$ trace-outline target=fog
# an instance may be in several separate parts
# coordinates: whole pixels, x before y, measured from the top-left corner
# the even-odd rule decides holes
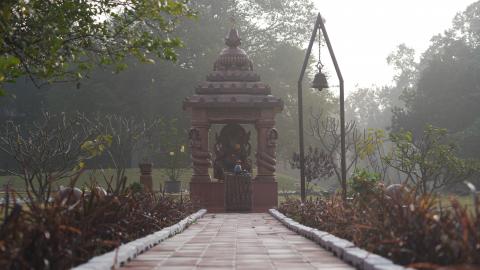
[[[404,43],[415,50],[417,59],[428,47],[431,39],[434,35],[442,33],[451,26],[451,22],[456,14],[462,11],[474,1],[468,0],[442,1],[428,0],[385,1],[379,0],[356,1],[346,0],[335,1],[331,0],[315,1],[315,5],[327,22],[326,26],[338,57],[346,80],[346,91],[348,95],[357,88],[370,87],[374,85],[392,84],[394,70],[386,63],[386,58],[398,44]],[[331,62],[327,58],[324,64],[332,71],[333,69]],[[325,47],[321,52],[326,57],[328,52]]]
[[[114,115],[139,123],[163,119],[175,128],[175,147],[187,145],[190,116],[183,110],[182,103],[185,98],[195,94],[195,88],[213,69],[214,64],[225,45],[224,37],[233,26],[238,30],[244,50],[252,62],[252,67],[271,88],[273,95],[284,100],[284,110],[275,118],[279,135],[277,151],[278,170],[296,179],[298,171],[288,169],[293,153],[298,152],[298,121],[297,82],[317,13],[321,12],[346,83],[346,116],[352,132],[349,136],[350,176],[358,168],[386,173],[384,168],[378,168],[378,162],[385,160],[392,149],[404,143],[419,150],[424,138],[434,137],[440,148],[455,145],[451,150],[452,155],[462,162],[480,158],[480,30],[480,2],[469,0],[447,1],[315,1],[309,0],[267,1],[253,0],[231,1],[206,0],[191,2],[191,8],[197,13],[195,18],[181,17],[173,29],[154,29],[152,38],[170,38],[150,43],[137,36],[139,29],[130,28],[127,37],[111,37],[85,42],[94,48],[73,43],[84,54],[70,55],[71,48],[55,50],[45,57],[42,53],[56,44],[46,43],[39,47],[33,41],[32,60],[26,53],[17,75],[6,68],[0,74],[7,96],[0,99],[0,115],[3,124],[12,121],[25,128],[42,119],[43,113],[74,115],[79,112],[90,118]],[[303,86],[306,145],[329,151],[330,159],[338,168],[338,127],[339,109],[338,82],[323,40],[320,56],[331,87],[321,92],[310,88],[318,56],[318,39],[313,49]],[[154,135],[155,145],[139,139],[142,149],[129,148],[125,163],[134,168],[145,154],[160,168],[165,165],[165,148],[169,140],[161,133]],[[378,136],[385,156],[370,150],[373,136]],[[404,182],[406,175],[401,173],[388,173],[390,182]],[[9,153],[2,153],[2,166],[11,168],[14,162]],[[326,132],[318,129],[325,121],[337,128]],[[138,48],[121,50],[118,44],[137,44]],[[78,72],[71,71],[82,65],[88,66]],[[368,148],[365,153],[359,150],[358,144]],[[99,160],[96,166],[111,166]],[[1,54],[9,55],[10,51],[0,49]],[[31,42],[27,34],[22,44]],[[116,38],[124,42],[108,43]],[[187,154],[183,164],[191,162]],[[335,182],[335,176],[329,176],[330,182]],[[88,64],[76,62],[79,58]],[[210,147],[214,136],[211,132]],[[328,132],[332,138],[324,138]],[[65,74],[75,76],[63,78]]]

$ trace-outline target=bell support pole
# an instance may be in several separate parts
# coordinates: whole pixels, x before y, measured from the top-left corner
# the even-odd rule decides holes
[[[341,178],[342,196],[343,200],[346,200],[346,159],[345,136],[345,123],[344,100],[344,81],[336,58],[320,13],[318,14],[310,40],[300,74],[298,82],[298,106],[299,128],[299,145],[300,173],[301,199],[303,203],[306,199],[305,180],[305,168],[304,145],[303,106],[303,93],[302,84],[306,69],[308,65],[308,60],[311,54],[312,47],[316,37],[317,30],[320,28],[327,45],[330,56],[334,65],[337,77],[338,77],[340,89],[340,108],[341,136]]]

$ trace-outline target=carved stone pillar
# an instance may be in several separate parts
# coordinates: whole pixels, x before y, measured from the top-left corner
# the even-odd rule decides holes
[[[208,171],[211,166],[211,155],[208,149],[208,136],[209,124],[205,122],[192,122],[192,128],[190,129],[189,136],[191,152],[193,167],[193,172],[191,180],[193,182],[210,182],[211,180],[210,176]]]
[[[276,149],[276,141],[278,137],[278,133],[274,127],[275,123],[274,119],[261,119],[256,123],[257,137],[257,149],[256,158],[257,170],[257,174],[256,181],[275,181]]]

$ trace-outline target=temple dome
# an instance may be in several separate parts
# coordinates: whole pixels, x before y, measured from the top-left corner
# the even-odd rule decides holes
[[[266,95],[271,93],[269,85],[261,82],[260,76],[255,72],[253,70],[253,64],[243,49],[239,48],[241,44],[241,40],[236,29],[232,28],[225,40],[225,44],[228,46],[222,50],[214,64],[213,72],[206,76],[206,80],[198,85],[196,89],[196,94],[243,94]]]
[[[225,43],[228,47],[223,49],[219,56],[214,65],[214,71],[227,71],[232,70],[253,71],[253,63],[248,57],[244,50],[239,48],[241,44],[241,40],[238,35],[238,31],[235,29],[231,29],[228,36],[225,39]]]
[[[226,48],[221,51],[213,66],[213,71],[206,76],[206,80],[198,84],[195,90],[195,95],[188,97],[184,102],[184,108],[222,108],[220,107],[234,108],[238,107],[255,109],[264,108],[273,108],[280,111],[283,107],[283,103],[280,98],[271,95],[271,89],[268,84],[261,82],[260,76],[253,70],[253,64],[244,50],[240,48],[241,40],[236,29],[231,29],[228,35],[225,39]]]

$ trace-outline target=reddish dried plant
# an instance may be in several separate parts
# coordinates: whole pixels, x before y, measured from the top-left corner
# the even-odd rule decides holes
[[[319,198],[311,199],[302,204],[298,199],[288,199],[281,205],[279,210],[303,224],[329,232],[339,237],[353,241],[357,246],[378,254],[388,257],[397,263],[427,269],[433,269],[441,265],[464,264],[480,265],[480,203],[476,199],[471,210],[461,205],[457,199],[452,197],[448,207],[442,206],[438,198],[431,195],[420,196],[414,191],[404,191],[398,196],[388,196],[383,188],[379,188],[376,192],[370,192],[366,194],[358,194],[344,203],[338,195],[327,198]]]
[[[108,195],[100,197],[94,194],[89,196],[83,195],[80,201],[74,206],[63,205],[54,202],[44,205],[33,202],[22,205],[15,200],[13,192],[9,192],[9,197],[4,204],[0,205],[0,211],[3,215],[0,231],[0,269],[67,269],[84,262],[93,256],[112,250],[122,243],[128,242],[147,235],[179,221],[195,210],[188,200],[170,198],[166,196],[147,193],[136,194],[131,192],[121,196]]]

